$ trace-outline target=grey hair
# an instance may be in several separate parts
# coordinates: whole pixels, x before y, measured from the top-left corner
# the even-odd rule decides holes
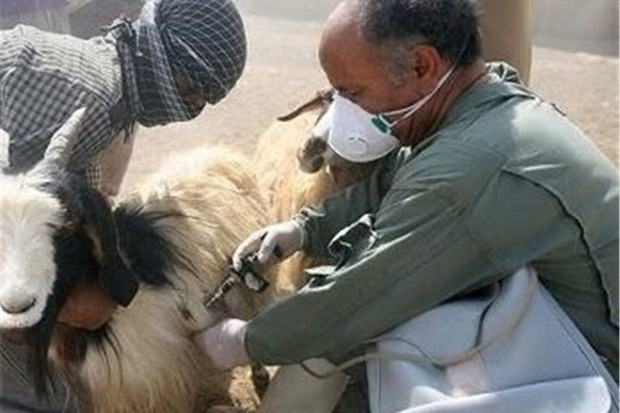
[[[358,0],[360,7],[359,25],[361,34],[367,42],[380,47],[386,55],[393,80],[398,82],[404,74],[409,73],[416,67],[411,57],[411,52],[416,44],[423,42],[436,48],[440,55],[458,67],[468,66],[481,56],[481,37],[479,27],[479,8],[476,0]]]
[[[416,36],[406,39],[387,41],[380,45],[380,52],[385,58],[388,70],[388,80],[397,87],[401,86],[405,81],[406,77],[414,71],[417,63],[414,59],[413,51],[415,47],[423,42],[419,36]]]

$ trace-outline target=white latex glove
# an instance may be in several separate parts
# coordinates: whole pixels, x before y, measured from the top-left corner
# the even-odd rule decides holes
[[[289,220],[281,223],[272,225],[255,232],[239,245],[233,254],[233,266],[237,269],[241,269],[241,259],[256,252],[257,254],[257,260],[263,265],[289,256],[301,249],[305,234],[303,229],[299,223],[293,220]],[[274,254],[276,247],[279,251],[279,255]]]
[[[203,351],[210,357],[213,362],[215,367],[221,370],[228,370],[241,365],[249,364],[250,360],[246,352],[244,342],[246,326],[247,322],[242,320],[229,318],[224,320],[195,336],[194,340]]]

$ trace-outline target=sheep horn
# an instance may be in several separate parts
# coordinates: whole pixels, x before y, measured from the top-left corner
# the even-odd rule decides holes
[[[85,108],[78,108],[52,137],[43,157],[43,162],[47,164],[53,164],[60,168],[64,168],[68,163],[71,153],[77,139],[86,110]]]
[[[41,176],[45,177],[49,175],[50,171],[61,170],[65,169],[68,164],[73,148],[77,139],[86,110],[85,108],[79,108],[69,118],[54,134],[51,138],[43,157],[28,174],[30,176]]]

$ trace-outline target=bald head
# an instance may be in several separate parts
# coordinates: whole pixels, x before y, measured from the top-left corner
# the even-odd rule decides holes
[[[351,70],[358,75],[365,75],[359,71],[371,73],[363,68],[375,69],[371,76],[382,76],[397,85],[401,83],[405,75],[411,74],[415,67],[415,62],[410,53],[410,47],[413,39],[407,38],[401,41],[392,39],[385,41],[377,41],[366,34],[364,30],[364,17],[369,4],[369,0],[344,0],[333,10],[325,23],[319,46],[319,58],[322,66],[332,84],[338,89],[341,82],[336,80],[341,77],[352,79]],[[419,41],[417,36],[414,40]]]
[[[331,84],[338,90],[348,95],[355,94],[364,83],[385,75],[381,72],[385,63],[377,48],[364,39],[360,30],[360,0],[345,0],[338,5],[330,15],[324,26],[319,46],[319,60]]]
[[[351,24],[357,24],[359,21],[361,8],[360,10],[361,5],[359,0],[343,0],[338,4],[330,14],[325,24],[324,32],[326,32],[330,29],[335,29]]]
[[[360,10],[358,0],[344,0],[331,12],[324,26],[319,46],[319,57],[322,61],[326,58],[333,57],[334,54],[338,55],[349,46],[354,45],[361,40],[359,28],[359,15]]]

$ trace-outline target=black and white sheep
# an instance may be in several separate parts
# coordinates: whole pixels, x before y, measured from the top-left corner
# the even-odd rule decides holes
[[[49,360],[79,390],[84,408],[97,412],[172,412],[208,411],[211,406],[235,405],[249,409],[258,403],[246,381],[239,379],[240,386],[231,386],[231,374],[217,372],[191,339],[192,334],[210,325],[225,315],[248,319],[275,296],[303,284],[302,270],[315,262],[298,254],[280,265],[275,288],[265,296],[234,288],[217,311],[206,311],[202,304],[205,295],[212,292],[225,275],[231,250],[251,232],[268,223],[286,219],[305,205],[313,204],[365,175],[370,167],[322,160],[311,168],[313,174],[303,173],[299,163],[317,152],[307,152],[315,123],[330,102],[322,95],[271,126],[260,138],[251,164],[242,156],[222,149],[208,148],[172,161],[113,210],[101,194],[87,186],[83,178],[65,170],[64,165],[80,121],[78,113],[53,137],[44,159],[32,170],[22,175],[2,175],[0,182],[0,257],[2,261],[0,293],[0,330],[27,330],[38,368],[37,381],[42,388]],[[57,323],[57,315],[75,283],[99,281],[121,306],[98,331],[79,330]]]
[[[84,409],[99,412],[175,412],[208,411],[211,406],[225,405],[251,408],[258,402],[253,395],[246,395],[249,385],[235,393],[232,374],[217,372],[191,339],[194,333],[214,323],[224,315],[245,318],[252,316],[279,291],[276,285],[268,294],[260,295],[235,287],[218,307],[208,311],[203,306],[204,297],[213,291],[225,276],[231,252],[245,237],[268,222],[268,212],[247,159],[229,151],[210,148],[183,157],[163,167],[162,171],[113,209],[101,194],[87,186],[83,178],[63,169],[80,121],[80,114],[76,113],[52,139],[44,158],[32,171],[18,175],[3,174],[0,181],[1,241],[0,329],[26,331],[38,370],[37,381],[42,388],[48,365],[59,370],[78,389]],[[76,282],[95,282],[101,283],[113,299],[121,305],[103,327],[95,331],[80,330],[59,324],[56,317]]]

